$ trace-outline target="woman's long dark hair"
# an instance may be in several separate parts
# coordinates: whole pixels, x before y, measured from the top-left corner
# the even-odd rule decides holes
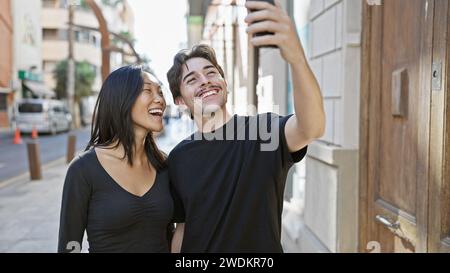
[[[117,142],[112,148],[116,148],[122,143],[125,153],[123,159],[127,158],[128,164],[133,165],[134,142],[135,138],[131,113],[134,104],[141,92],[144,84],[143,75],[144,69],[140,66],[126,66],[116,70],[109,75],[103,84],[96,103],[93,116],[91,128],[91,137],[85,151],[95,147],[106,147]],[[166,168],[165,155],[158,149],[151,132],[146,136],[144,147],[149,161],[157,171]]]

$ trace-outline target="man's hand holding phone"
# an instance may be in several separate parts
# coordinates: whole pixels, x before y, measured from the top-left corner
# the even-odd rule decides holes
[[[252,35],[251,42],[255,47],[274,46],[280,48],[282,56],[287,62],[291,64],[305,60],[303,48],[297,34],[296,28],[294,23],[287,13],[283,10],[279,1],[275,0],[274,4],[268,3],[274,1],[258,1],[253,0],[246,2],[246,8],[250,11],[244,21],[249,24],[246,32]]]

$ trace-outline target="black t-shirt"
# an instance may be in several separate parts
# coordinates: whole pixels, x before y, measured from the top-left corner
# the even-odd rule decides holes
[[[257,252],[268,253],[283,252],[281,244],[281,217],[283,206],[283,197],[288,170],[294,163],[302,160],[306,154],[307,147],[295,153],[290,153],[286,141],[284,129],[289,116],[283,117],[270,113],[249,117],[235,116],[222,127],[211,133],[195,133],[174,148],[168,157],[169,171],[175,205],[178,211],[185,213],[175,216],[176,222],[186,222],[181,252]]]
[[[59,233],[58,252],[68,252],[67,244],[72,241],[81,243],[86,229],[90,252],[130,252],[134,253],[143,252],[149,253],[160,252],[165,253],[169,252],[169,246],[167,234],[167,228],[173,217],[174,204],[170,192],[169,179],[167,169],[157,172],[153,187],[141,197],[135,195],[127,191],[113,180],[99,162],[95,150],[91,149],[81,155],[69,165],[65,180],[63,192]]]

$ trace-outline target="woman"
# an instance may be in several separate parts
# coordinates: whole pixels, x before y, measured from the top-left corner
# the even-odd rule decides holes
[[[159,82],[152,75],[135,66],[125,66],[110,74],[102,86],[95,108],[90,141],[85,152],[71,163],[67,172],[63,191],[58,248],[58,252],[67,252],[80,250],[85,229],[88,237],[89,252],[169,252],[168,229],[171,225],[174,209],[173,201],[170,192],[165,157],[158,149],[152,136],[152,132],[160,132],[163,128],[162,118],[166,105]]]

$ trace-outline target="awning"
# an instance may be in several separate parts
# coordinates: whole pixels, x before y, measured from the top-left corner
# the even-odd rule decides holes
[[[45,86],[42,82],[38,82],[34,81],[24,80],[23,82],[26,87],[31,91],[33,92],[35,96],[42,98],[52,98],[56,96],[56,93]]]
[[[0,95],[1,93],[6,94],[8,94],[12,92],[12,89],[10,88],[0,87]]]

